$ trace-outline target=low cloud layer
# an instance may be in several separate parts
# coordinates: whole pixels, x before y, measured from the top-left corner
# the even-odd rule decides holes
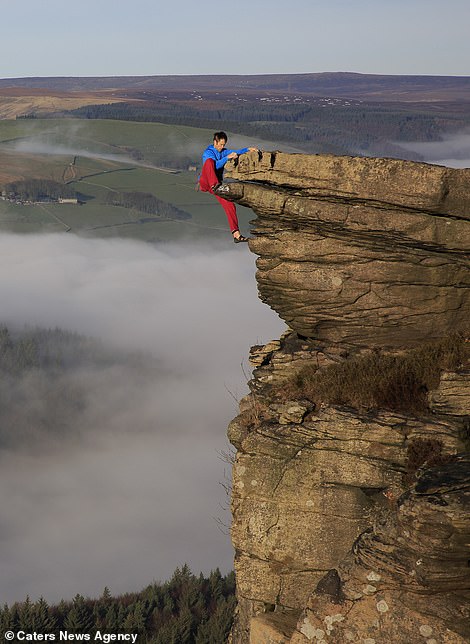
[[[450,135],[441,141],[425,142],[411,142],[409,143],[399,142],[400,147],[418,153],[423,156],[424,160],[428,162],[455,168],[466,168],[470,167],[470,133],[461,132],[456,134]]]
[[[21,153],[40,155],[67,156],[78,156],[86,158],[106,160],[134,166],[151,168],[156,166],[144,160],[140,161],[127,155],[125,149],[115,145],[107,144],[86,119],[80,120],[65,119],[60,124],[46,129],[43,122],[39,124],[32,121],[22,125],[23,136],[1,143],[0,146]],[[200,163],[203,149],[212,142],[212,134],[206,134],[203,130],[197,135],[192,130],[190,137],[185,127],[165,126],[158,124],[145,124],[155,127],[155,132],[164,128],[163,138],[160,144],[162,154],[170,154],[172,158],[191,158]],[[284,142],[267,141],[235,134],[229,136],[228,147],[236,149],[251,145],[264,149],[281,149],[287,152],[299,152],[298,148],[288,145]],[[144,154],[146,146],[141,149]]]
[[[235,398],[244,394],[248,346],[277,337],[284,327],[275,314],[258,300],[254,276],[254,259],[246,247],[153,246],[133,241],[83,239],[67,234],[36,236],[0,236],[0,281],[1,321],[14,329],[26,326],[59,327],[101,339],[116,356],[116,364],[83,366],[73,374],[74,384],[87,394],[78,414],[72,407],[68,434],[12,443],[0,452],[1,540],[3,570],[0,582],[0,602],[43,596],[50,601],[76,594],[97,595],[108,585],[113,593],[137,590],[153,580],[165,580],[176,567],[187,561],[194,571],[232,568],[232,552],[229,537],[221,532],[214,517],[229,522],[222,480],[229,467],[218,454],[227,448],[225,435],[227,423],[236,414]],[[149,359],[141,371],[122,357],[127,352],[143,352]],[[33,381],[27,384],[41,403]]]

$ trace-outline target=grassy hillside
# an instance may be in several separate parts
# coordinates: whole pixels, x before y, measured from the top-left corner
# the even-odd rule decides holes
[[[162,241],[198,237],[227,237],[228,229],[224,213],[212,196],[195,191],[197,173],[187,167],[200,164],[201,152],[211,140],[213,131],[183,126],[104,120],[89,121],[69,119],[0,121],[0,186],[17,179],[42,178],[69,182],[79,195],[84,205],[57,204],[23,205],[0,200],[0,230],[17,232],[70,231],[83,235],[104,236],[124,236],[153,241]],[[168,202],[189,213],[192,217],[185,221],[147,216],[136,210],[106,204],[109,191],[138,191],[150,193],[159,199]],[[252,215],[251,210],[239,208],[240,224],[245,230]],[[231,143],[241,145],[241,140],[234,139]]]

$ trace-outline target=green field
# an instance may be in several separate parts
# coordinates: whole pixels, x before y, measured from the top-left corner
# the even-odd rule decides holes
[[[82,235],[105,237],[116,236],[137,238],[155,242],[192,238],[227,238],[229,234],[224,212],[213,197],[195,190],[197,172],[187,170],[190,164],[200,164],[201,152],[212,140],[212,131],[189,127],[149,123],[138,123],[122,121],[67,119],[0,121],[0,184],[4,185],[15,178],[29,178],[38,177],[70,182],[83,201],[82,205],[57,204],[23,205],[0,200],[0,230],[18,232],[52,232],[67,231]],[[106,205],[106,196],[110,190],[147,192],[184,210],[191,215],[191,219],[182,221],[147,217],[143,213],[121,207]],[[249,220],[253,217],[252,210],[238,207],[241,230],[247,233]],[[229,141],[235,147],[243,146],[245,142],[236,137]],[[170,164],[179,170],[175,171],[157,167]]]

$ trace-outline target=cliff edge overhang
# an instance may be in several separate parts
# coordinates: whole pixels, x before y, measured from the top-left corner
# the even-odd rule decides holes
[[[464,328],[470,316],[469,279],[470,213],[470,169],[459,170],[422,163],[388,159],[262,152],[246,154],[227,164],[226,177],[233,181],[223,185],[223,196],[251,208],[256,214],[250,247],[257,256],[257,281],[261,298],[285,320],[289,327],[304,336],[354,346],[405,347]]]

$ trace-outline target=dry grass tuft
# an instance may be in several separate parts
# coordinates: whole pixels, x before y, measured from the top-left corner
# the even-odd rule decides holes
[[[271,418],[272,414],[269,409],[268,405],[262,402],[253,395],[250,399],[250,407],[239,415],[237,418],[238,424],[248,430],[252,430],[260,426],[265,421]]]
[[[409,442],[407,450],[407,470],[404,479],[405,484],[409,486],[413,484],[417,479],[417,472],[422,466],[433,467],[447,463],[453,460],[454,456],[443,454],[443,443],[437,439],[415,439]]]
[[[402,412],[424,412],[428,409],[427,392],[438,386],[441,372],[445,370],[455,370],[470,361],[470,345],[463,336],[456,334],[441,341],[433,342],[399,355],[388,355],[377,351],[366,356],[353,359],[320,370],[310,366],[300,372],[278,392],[279,397],[289,399],[296,397],[306,398],[318,405],[322,403],[327,404],[345,405],[361,410],[383,409]]]

